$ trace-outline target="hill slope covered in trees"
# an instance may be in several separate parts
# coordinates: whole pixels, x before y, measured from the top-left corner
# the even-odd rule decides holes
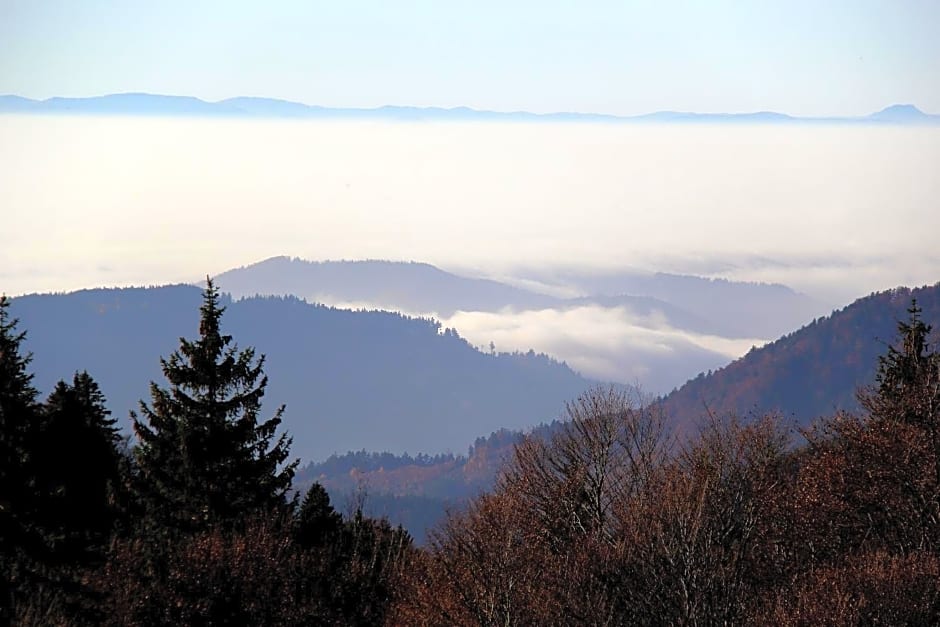
[[[505,427],[522,429],[556,417],[565,400],[582,392],[590,384],[566,366],[539,354],[484,354],[435,321],[376,311],[350,311],[312,305],[294,298],[251,298],[234,302],[223,297],[228,328],[240,343],[268,356],[264,366],[271,382],[265,399],[272,411],[281,403],[288,404],[283,423],[294,439],[292,451],[303,459],[324,459],[333,453],[360,449],[420,452],[464,451],[477,435]],[[35,354],[36,386],[45,393],[62,373],[88,369],[98,380],[114,416],[126,427],[128,414],[148,392],[148,383],[161,377],[159,358],[170,354],[178,339],[196,329],[200,289],[190,286],[173,287],[88,290],[67,294],[23,296],[12,300],[11,311],[29,332],[24,347]]]
[[[841,410],[858,410],[857,389],[874,383],[879,357],[894,338],[898,320],[905,320],[912,298],[916,298],[925,322],[940,330],[940,284],[916,289],[901,288],[873,294],[762,347],[721,369],[693,379],[663,399],[666,413],[682,433],[691,433],[705,421],[708,409],[718,415],[734,412],[752,415],[777,410],[787,419],[806,425],[816,418]],[[417,460],[355,452],[304,466],[297,475],[301,483],[318,481],[338,495],[348,494],[360,486],[368,486],[382,513],[411,527],[420,539],[432,512],[442,513],[446,505],[492,487],[500,465],[512,455],[513,445],[522,439],[522,433],[502,431],[476,440],[466,457]],[[543,435],[552,433],[560,423],[552,423],[535,430]],[[426,500],[403,507],[399,506],[412,495]],[[416,504],[422,506],[423,516],[414,516]],[[399,501],[381,501],[383,497],[396,497]]]
[[[664,401],[668,412],[680,422],[688,423],[704,415],[706,407],[714,413],[779,411],[805,425],[816,417],[830,414],[837,410],[856,410],[858,406],[855,395],[858,388],[874,383],[878,355],[882,354],[895,335],[897,322],[905,319],[912,298],[917,300],[926,322],[940,329],[940,283],[915,289],[900,288],[872,294],[775,341],[759,348],[715,372],[701,375],[667,396]]]

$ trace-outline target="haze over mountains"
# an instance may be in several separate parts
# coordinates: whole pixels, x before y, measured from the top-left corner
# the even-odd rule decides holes
[[[922,311],[922,320],[934,326],[933,341],[940,341],[940,284],[916,289],[900,288],[872,294],[761,347],[715,371],[695,377],[663,399],[666,412],[684,437],[694,432],[708,410],[722,416],[732,412],[746,417],[777,411],[795,425],[806,426],[816,419],[840,411],[858,411],[856,390],[874,382],[879,357],[895,339],[898,321],[907,319],[907,309],[914,297]],[[348,495],[365,486],[374,499],[375,511],[408,525],[419,538],[443,514],[448,505],[491,488],[500,466],[523,435],[519,432],[501,430],[475,440],[467,455],[440,458],[391,456],[361,451],[311,463],[301,469],[296,480],[301,486],[317,480],[338,496]],[[551,423],[536,430],[538,436],[552,433]]]
[[[507,308],[517,311],[595,305],[608,307],[627,306],[648,317],[656,311],[678,328],[736,338],[775,337],[811,319],[826,305],[780,284],[749,283],[710,279],[695,276],[634,271],[581,273],[571,271],[554,273],[550,276],[532,275],[525,288],[497,280],[461,276],[426,263],[373,260],[357,261],[311,261],[281,256],[224,272],[214,278],[222,288],[236,298],[259,295],[290,295],[330,305],[357,303],[379,308],[449,317],[460,311],[499,311]],[[552,295],[568,291],[569,296]]]
[[[555,419],[565,403],[599,379],[640,384],[650,393],[666,392],[705,370],[717,368],[748,349],[756,337],[771,338],[814,319],[822,305],[783,286],[729,282],[666,274],[558,275],[553,286],[542,277],[528,281],[543,291],[493,280],[460,276],[427,264],[375,261],[315,262],[279,257],[219,274],[217,284],[234,298],[225,317],[226,329],[242,345],[250,345],[267,354],[271,403],[288,403],[287,427],[296,437],[296,453],[307,460],[355,449],[422,452],[462,451],[474,437],[502,428],[521,429]],[[78,369],[87,369],[99,379],[116,416],[126,425],[127,412],[148,396],[148,381],[162,379],[158,360],[176,348],[177,338],[192,336],[200,290],[194,285],[156,288],[103,289],[15,298],[12,310],[29,332],[26,346],[36,354],[37,382],[43,391]]]
[[[217,285],[237,298],[258,295],[292,295],[314,302],[343,307],[379,308],[435,318],[454,328],[485,352],[492,341],[497,350],[538,350],[564,361],[593,379],[640,383],[651,392],[665,393],[702,371],[719,367],[756,344],[773,339],[828,312],[831,308],[782,285],[736,282],[670,274],[629,271],[587,274],[571,271],[552,274],[520,274],[515,285],[495,280],[461,276],[427,264],[378,261],[346,261],[316,262],[277,257],[217,275]]]
[[[607,114],[564,112],[539,114],[522,111],[506,112],[477,110],[465,107],[445,108],[434,107],[386,106],[368,109],[323,107],[269,98],[253,97],[236,97],[214,102],[208,102],[194,97],[137,93],[122,93],[82,98],[55,97],[42,100],[35,100],[13,95],[0,96],[0,113],[189,116],[336,119],[370,119],[412,121],[470,121],[475,120],[525,122],[543,121],[697,123],[761,123],[892,124],[909,125],[940,124],[940,115],[924,113],[911,104],[895,104],[866,116],[854,117],[800,117],[769,111],[742,113],[704,113],[673,111],[662,111],[636,116],[620,116]]]
[[[643,366],[648,380],[639,382],[650,392],[682,387],[668,397],[677,414],[692,415],[706,403],[721,411],[778,408],[805,417],[833,409],[826,402],[849,408],[854,388],[870,374],[879,339],[889,338],[901,295],[851,328],[842,323],[856,311],[874,311],[864,300],[832,317],[809,348],[802,338],[813,332],[820,304],[781,285],[737,283],[666,274],[621,273],[604,276],[559,275],[552,290],[579,289],[584,295],[563,297],[486,279],[462,277],[427,264],[374,261],[314,262],[278,257],[220,274],[217,284],[236,299],[228,303],[226,328],[242,346],[252,345],[268,355],[269,402],[289,404],[287,426],[297,439],[297,454],[309,460],[357,449],[434,453],[463,450],[473,438],[502,428],[521,429],[554,419],[565,403],[602,376],[570,369],[564,349],[540,357],[541,346],[508,346],[507,335],[493,348],[458,326],[451,331],[451,320],[473,321],[475,316],[517,322],[521,316],[566,315],[592,309],[623,314],[634,325],[628,332],[655,332],[674,341],[643,350],[641,339],[620,358]],[[158,359],[175,349],[178,338],[192,335],[200,291],[194,285],[157,288],[105,289],[15,298],[12,309],[29,333],[26,346],[36,354],[37,382],[42,389],[84,367],[99,378],[117,417],[122,420],[146,394],[149,380],[161,380]],[[738,360],[678,338],[723,338],[728,340],[760,334],[785,337]],[[792,393],[809,378],[825,378],[840,376],[821,402]],[[601,360],[605,354],[589,343],[580,345],[572,334],[561,345],[578,361]],[[818,356],[805,367],[788,369],[782,356],[795,344]],[[859,355],[845,356],[847,347],[820,348],[835,339],[866,347]],[[820,374],[808,366],[840,359],[839,367]],[[391,311],[344,310],[326,306],[350,304]],[[925,291],[927,313],[933,316],[935,291]],[[768,405],[775,398],[788,398],[786,407]],[[471,334],[495,330],[496,326],[470,329]],[[616,335],[607,327],[597,330],[600,336]],[[771,366],[783,369],[781,373],[764,374]],[[856,372],[851,364],[864,364],[867,370]],[[775,394],[760,386],[786,390]],[[703,371],[718,370],[703,379]]]

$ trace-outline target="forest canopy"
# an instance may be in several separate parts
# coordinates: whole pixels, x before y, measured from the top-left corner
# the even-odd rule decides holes
[[[915,301],[877,365],[876,382],[858,391],[860,411],[823,417],[800,429],[778,414],[711,413],[697,432],[677,432],[662,402],[620,387],[596,387],[567,404],[565,420],[517,440],[493,490],[471,499],[434,529],[428,547],[415,547],[406,531],[365,515],[361,501],[344,516],[335,510],[324,487],[313,482],[303,495],[290,490],[296,464],[290,457],[290,435],[280,430],[284,406],[265,409],[265,358],[224,332],[224,305],[210,280],[199,310],[198,334],[160,360],[163,376],[133,418],[138,437],[128,442],[118,434],[103,391],[86,371],[59,382],[44,401],[32,384],[31,359],[5,297],[0,305],[0,622],[28,625],[325,624],[495,625],[551,624],[936,624],[940,614],[940,353]],[[363,453],[329,463],[390,463],[388,459]],[[450,462],[452,458],[417,456],[410,465]]]

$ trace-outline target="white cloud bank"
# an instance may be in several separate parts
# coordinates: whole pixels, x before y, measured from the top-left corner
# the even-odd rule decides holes
[[[271,256],[413,259],[507,275],[515,267],[636,267],[694,273],[711,267],[717,275],[760,280],[780,280],[836,302],[901,283],[931,283],[940,279],[936,237],[940,223],[940,128],[773,126],[655,126],[555,124],[406,124],[129,118],[0,116],[0,205],[4,224],[0,261],[0,284],[8,294],[122,284],[153,284],[198,278]]]
[[[628,383],[640,382],[651,393],[666,392],[702,371],[719,367],[744,354],[753,346],[763,344],[762,339],[730,339],[709,335],[695,334],[668,326],[660,315],[640,316],[624,307],[608,308],[592,305],[561,310],[553,309],[516,312],[509,310],[498,312],[458,312],[453,316],[440,320],[444,326],[455,328],[471,343],[486,350],[491,340],[499,352],[524,351],[530,348],[565,361],[574,369],[591,378]]]

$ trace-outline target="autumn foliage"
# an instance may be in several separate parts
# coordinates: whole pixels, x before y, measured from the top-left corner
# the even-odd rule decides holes
[[[860,412],[820,418],[809,428],[793,429],[781,415],[706,414],[694,435],[678,434],[661,402],[619,387],[597,387],[567,405],[566,418],[518,441],[492,490],[447,515],[424,548],[414,547],[406,531],[364,516],[361,508],[345,517],[333,510],[327,491],[315,483],[302,498],[289,494],[288,436],[274,437],[280,414],[259,422],[263,359],[226,345],[210,284],[198,342],[181,342],[181,353],[163,362],[170,388],[154,387],[135,456],[122,449],[100,391],[86,372],[59,386],[44,404],[37,399],[15,325],[0,298],[0,549],[0,622],[30,625],[570,625],[940,625],[940,357],[914,303],[896,341],[878,361],[875,384],[859,391]],[[77,441],[89,459],[74,456]]]
[[[898,342],[880,362],[876,386],[860,391],[861,415],[838,414],[797,433],[777,414],[747,419],[709,415],[695,437],[680,441],[666,429],[667,422],[657,404],[613,388],[595,389],[568,406],[568,421],[550,437],[530,437],[517,446],[494,494],[482,496],[441,524],[430,548],[416,562],[392,612],[398,623],[428,625],[630,625],[639,624],[694,625],[726,624],[783,625],[936,624],[940,618],[940,462],[937,434],[940,421],[940,355],[930,351],[926,337],[930,330],[912,305],[909,322],[900,323]]]

